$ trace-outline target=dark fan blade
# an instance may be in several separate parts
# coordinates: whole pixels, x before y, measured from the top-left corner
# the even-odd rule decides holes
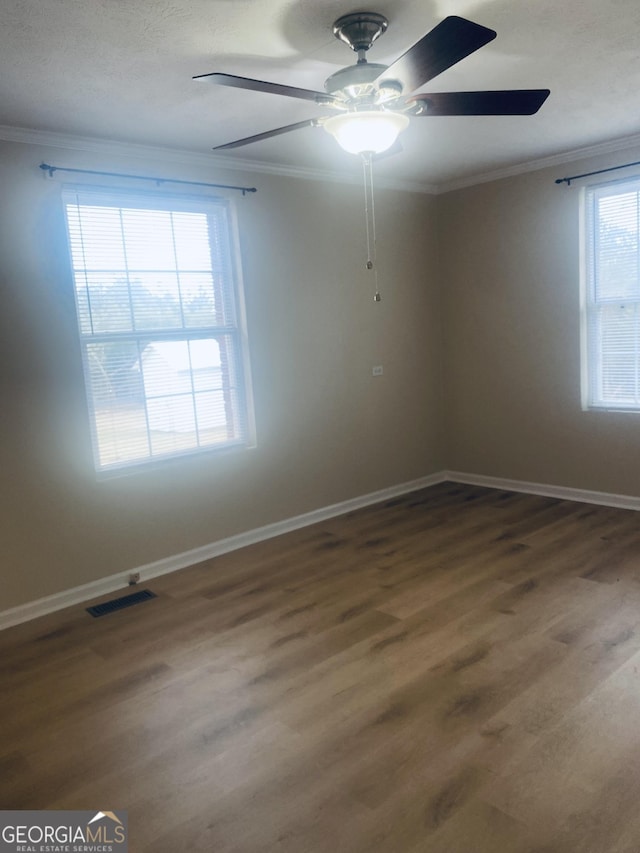
[[[316,126],[320,123],[318,119],[310,119],[278,128],[228,143],[214,147],[213,150],[217,150],[230,149],[243,146],[255,142],[263,140],[309,126]]]
[[[412,91],[435,77],[439,74],[492,40],[496,37],[497,32],[457,16],[449,16],[414,45],[378,76],[376,82],[386,79],[400,80],[406,93]]]
[[[193,76],[193,80],[206,80],[220,85],[258,91],[312,101],[319,104],[335,103],[336,99],[325,93],[284,85],[229,74],[213,72],[215,73]]]
[[[500,115],[531,115],[537,112],[551,92],[547,89],[519,90],[437,93],[415,96],[408,101],[425,104],[426,110],[420,115],[429,116]]]

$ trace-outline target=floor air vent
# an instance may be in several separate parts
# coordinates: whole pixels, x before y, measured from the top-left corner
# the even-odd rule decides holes
[[[86,608],[87,612],[96,617],[102,616],[137,604],[149,599],[157,597],[152,591],[146,589],[107,602]]]

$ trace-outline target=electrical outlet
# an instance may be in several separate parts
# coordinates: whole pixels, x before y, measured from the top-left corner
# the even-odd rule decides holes
[[[382,365],[378,365],[373,367],[372,372],[373,376],[379,376],[383,375],[383,367]]]
[[[138,572],[132,572],[134,573],[130,573],[128,581],[129,586],[130,585],[135,585],[140,582],[140,573]]]

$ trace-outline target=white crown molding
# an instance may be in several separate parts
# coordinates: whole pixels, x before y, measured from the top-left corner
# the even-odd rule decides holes
[[[435,191],[437,195],[530,172],[554,167],[579,160],[608,154],[640,147],[640,134],[620,138],[592,145],[570,150],[543,158],[534,160],[487,172],[439,184]]]
[[[351,173],[272,164],[234,157],[230,159],[222,155],[210,154],[182,149],[176,149],[88,137],[79,137],[54,132],[0,125],[0,141],[46,146],[66,150],[84,151],[105,156],[118,156],[138,158],[148,162],[204,167],[208,169],[255,173],[334,183],[360,185],[363,180],[360,169]],[[436,185],[386,178],[378,175],[375,183],[381,188],[426,194],[434,194],[438,191]]]
[[[54,132],[0,125],[0,141],[39,145],[67,150],[85,151],[106,156],[123,156],[161,163],[174,163],[180,165],[193,165],[211,169],[255,173],[334,183],[359,185],[362,179],[359,171],[352,173],[272,164],[246,159],[235,158],[231,160],[221,155],[95,138],[75,136]],[[561,165],[579,160],[640,147],[640,133],[570,150],[553,155],[437,184],[424,183],[380,177],[376,178],[377,185],[382,188],[433,195],[438,195],[473,186]]]
[[[199,563],[238,549],[386,500],[443,482],[445,478],[442,473],[435,473],[415,480],[370,493],[255,529],[135,568],[128,570],[0,612],[0,630],[49,614],[67,607],[75,605],[127,588],[129,575],[133,572],[140,573],[140,583]]]

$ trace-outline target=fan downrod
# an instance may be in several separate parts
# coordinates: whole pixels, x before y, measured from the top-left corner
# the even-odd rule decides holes
[[[371,46],[376,39],[385,32],[388,26],[388,19],[380,14],[368,12],[359,12],[345,15],[336,20],[333,26],[333,32],[336,38],[348,45],[353,51],[359,53],[359,61],[364,61],[364,54]]]

